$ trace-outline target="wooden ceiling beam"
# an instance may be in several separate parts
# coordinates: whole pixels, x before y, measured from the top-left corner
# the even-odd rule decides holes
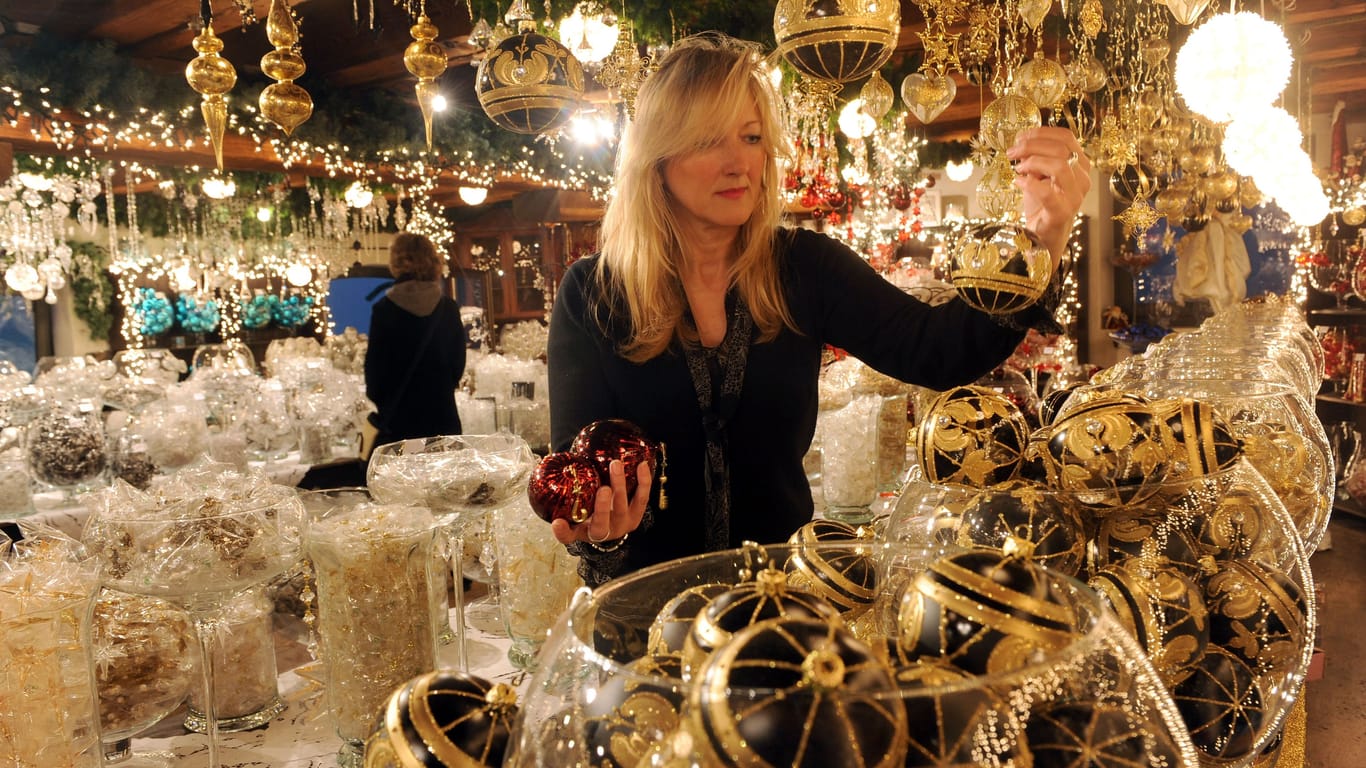
[[[143,38],[125,52],[137,59],[155,59],[191,49],[192,41],[197,33],[190,27],[190,22],[198,16],[197,8],[191,13],[185,16],[184,23],[160,30],[156,34]],[[215,9],[214,29],[217,35],[222,37],[228,32],[242,28],[240,16],[235,10],[220,13]],[[269,10],[269,0],[255,0],[258,17],[264,20]],[[311,0],[292,0],[290,6],[296,9],[307,4]],[[307,52],[307,41],[306,36],[303,44]],[[225,54],[231,58],[231,54],[225,50]],[[264,40],[264,30],[260,33]]]
[[[1285,13],[1284,23],[1288,26],[1300,26],[1338,20],[1354,16],[1366,16],[1366,2],[1342,2],[1338,0],[1333,0],[1321,7],[1292,10]]]

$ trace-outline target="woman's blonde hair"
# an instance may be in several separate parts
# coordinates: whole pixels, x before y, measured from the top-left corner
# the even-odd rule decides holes
[[[389,251],[389,270],[395,278],[405,277],[416,280],[429,281],[438,279],[442,271],[442,263],[434,245],[427,237],[419,234],[405,232],[397,234],[391,243]]]
[[[766,158],[753,216],[740,229],[735,258],[730,267],[730,285],[738,287],[763,341],[771,340],[784,326],[795,329],[780,284],[779,266],[774,256],[774,237],[782,217],[777,158],[787,153],[779,102],[757,46],[714,32],[681,39],[669,52],[642,87],[635,104],[635,119],[626,131],[618,151],[614,195],[606,207],[600,238],[601,259],[608,269],[598,271],[601,286],[614,309],[625,305],[630,331],[619,352],[630,361],[643,362],[663,353],[673,339],[695,338],[697,333],[682,321],[687,302],[679,280],[684,236],[663,176],[666,162],[710,145],[724,136],[752,103],[757,107],[761,125],[759,133]]]

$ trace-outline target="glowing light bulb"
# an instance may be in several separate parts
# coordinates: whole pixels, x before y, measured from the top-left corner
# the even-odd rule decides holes
[[[471,206],[476,206],[481,204],[487,199],[488,189],[481,187],[476,187],[462,186],[458,188],[458,195],[462,201]]]
[[[284,274],[287,281],[292,285],[296,287],[302,287],[308,285],[311,281],[313,276],[312,271],[309,267],[301,263],[296,262],[289,265],[286,269]]]
[[[948,161],[945,166],[945,174],[947,178],[955,182],[963,182],[968,180],[975,171],[975,167],[971,159],[967,159],[960,163],[952,161]]]

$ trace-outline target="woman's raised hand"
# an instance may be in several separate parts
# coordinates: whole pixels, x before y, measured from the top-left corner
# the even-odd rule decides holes
[[[1023,191],[1023,211],[1027,227],[1050,249],[1055,269],[1065,251],[1074,220],[1091,185],[1091,164],[1071,131],[1060,127],[1039,127],[1020,131],[1014,144],[1005,151],[1016,172],[1015,185]]]

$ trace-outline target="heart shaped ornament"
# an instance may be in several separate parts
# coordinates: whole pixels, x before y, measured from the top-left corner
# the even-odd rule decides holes
[[[926,74],[915,73],[904,78],[900,87],[901,96],[909,111],[923,123],[928,124],[937,118],[955,98],[957,89],[954,81],[946,75],[932,73]]]
[[[1019,14],[1031,30],[1037,30],[1050,9],[1051,0],[1020,0],[1018,7]]]

